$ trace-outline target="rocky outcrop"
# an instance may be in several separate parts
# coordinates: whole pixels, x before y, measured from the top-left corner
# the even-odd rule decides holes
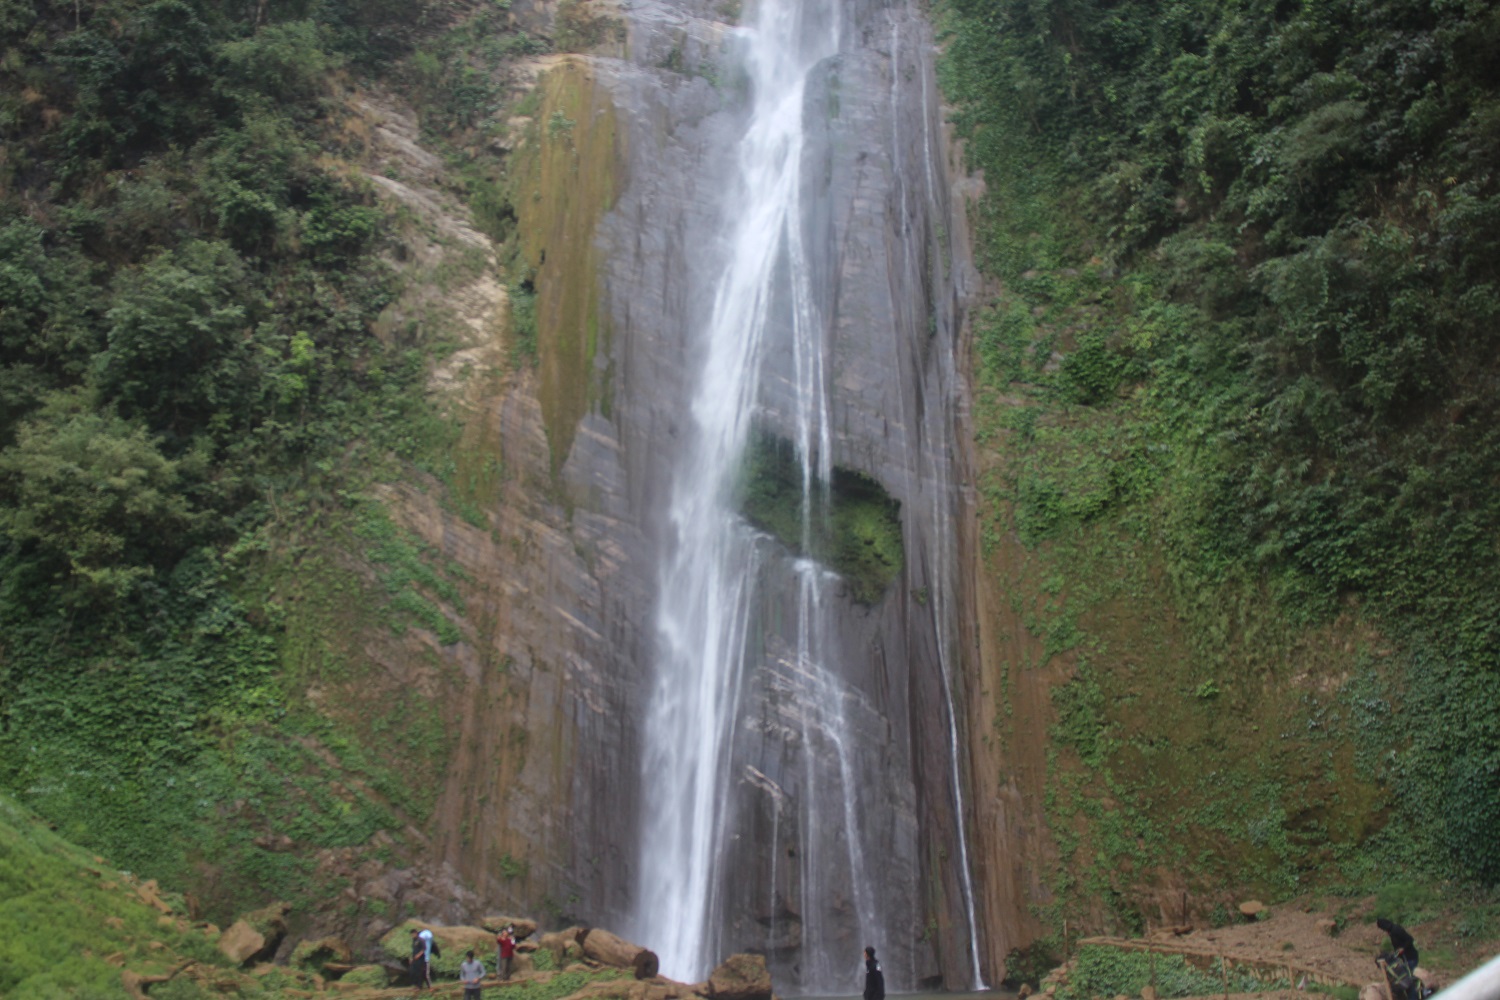
[[[758,955],[737,954],[731,956],[714,971],[707,981],[706,995],[712,1000],[772,1000],[772,983],[764,958]]]
[[[274,903],[248,914],[235,922],[220,937],[217,943],[218,950],[237,965],[246,966],[269,960],[276,952],[287,932],[286,918],[291,908],[286,903]]]

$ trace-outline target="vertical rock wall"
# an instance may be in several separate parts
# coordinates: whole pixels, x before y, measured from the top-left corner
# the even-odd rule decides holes
[[[467,570],[468,632],[459,649],[433,649],[457,748],[431,829],[436,854],[496,905],[550,903],[558,913],[622,927],[636,889],[639,815],[652,804],[652,776],[639,774],[641,709],[652,681],[653,603],[661,550],[673,537],[662,516],[695,372],[695,334],[706,318],[728,212],[721,193],[747,106],[733,60],[732,6],[707,0],[638,0],[618,11],[627,28],[626,57],[564,57],[549,71],[541,127],[516,156],[523,228],[539,301],[539,375],[507,376],[468,399],[469,442],[493,444],[506,473],[479,526],[452,517],[432,495],[406,489],[391,498],[406,524]],[[806,101],[816,128],[805,160],[805,234],[827,324],[836,465],[874,479],[899,503],[905,562],[898,578],[873,605],[835,587],[826,679],[807,676],[795,656],[794,557],[768,538],[754,617],[762,638],[733,752],[732,827],[726,834],[719,948],[767,951],[781,987],[854,988],[863,944],[880,946],[893,990],[934,982],[961,989],[994,972],[1005,943],[985,938],[979,970],[970,942],[1007,904],[977,898],[963,875],[990,863],[964,854],[967,719],[950,714],[974,646],[975,589],[960,550],[971,545],[965,385],[960,366],[970,276],[962,211],[950,203],[930,29],[914,3],[843,0],[843,51],[822,67]],[[857,791],[854,851],[841,824],[808,826],[808,808],[828,774],[831,735],[806,708],[815,685],[831,686],[852,745],[843,774]],[[773,366],[763,380],[762,427],[788,437],[790,371]],[[862,859],[859,872],[831,865],[810,897],[806,855]],[[860,905],[877,914],[877,927],[860,926]]]

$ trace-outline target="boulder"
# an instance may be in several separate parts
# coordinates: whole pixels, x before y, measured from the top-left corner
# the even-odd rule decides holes
[[[707,996],[712,1000],[773,1000],[771,979],[763,956],[740,953],[731,956],[712,973],[708,981]]]
[[[1253,920],[1258,918],[1267,908],[1265,904],[1258,900],[1249,900],[1239,904],[1238,910],[1245,918]]]
[[[344,966],[343,971],[348,972],[352,958],[352,949],[343,939],[332,936],[316,939],[304,939],[297,944],[291,955],[291,964],[312,971],[322,971],[328,965]]]
[[[1332,937],[1337,936],[1338,930],[1338,924],[1336,920],[1330,919],[1325,919],[1317,922],[1316,926],[1320,932],[1326,936]]]
[[[285,917],[291,911],[288,904],[277,902],[243,916],[220,937],[217,943],[219,950],[235,964],[246,965],[271,959],[285,936],[287,928]]]
[[[1376,984],[1372,983],[1361,987],[1359,994],[1359,1000],[1388,1000],[1386,988],[1383,984]]]
[[[536,921],[524,918],[499,915],[484,916],[480,921],[480,926],[496,935],[506,926],[512,926],[513,936],[518,943],[534,935],[538,928]]]
[[[235,922],[219,939],[217,943],[218,950],[234,964],[242,966],[253,963],[260,957],[274,954],[275,946],[269,946],[265,935],[256,930],[247,921],[241,920]]]
[[[579,942],[579,936],[585,932],[584,928],[574,926],[563,931],[544,933],[538,941],[540,947],[552,951],[556,968],[564,968],[568,963],[582,958],[583,952]]]
[[[608,931],[596,928],[584,931],[576,938],[585,957],[600,964],[620,969],[635,968],[637,958],[646,949],[627,941]]]
[[[1027,1000],[1034,992],[1030,984],[1024,982],[1017,992],[1017,1000]]]
[[[644,949],[634,959],[634,975],[637,980],[648,980],[656,978],[659,974],[660,968],[659,958],[655,952]]]
[[[492,958],[495,947],[494,936],[483,928],[466,926],[444,926],[413,920],[407,920],[385,933],[380,940],[381,951],[393,963],[405,963],[409,958],[411,946],[411,930],[415,928],[431,930],[441,952],[433,964],[434,971],[442,975],[456,977],[459,965],[464,961],[465,952],[472,949],[478,958]]]

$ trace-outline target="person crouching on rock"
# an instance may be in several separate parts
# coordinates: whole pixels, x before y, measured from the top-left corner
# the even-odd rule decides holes
[[[1419,954],[1413,938],[1402,926],[1386,918],[1378,918],[1376,922],[1378,928],[1388,934],[1392,951],[1391,956],[1404,962],[1408,968],[1413,970],[1419,965]]]
[[[503,980],[509,980],[511,976],[516,948],[511,926],[507,924],[497,937],[497,975]]]
[[[882,972],[874,947],[866,947],[864,951],[866,972],[863,1000],[885,1000],[885,986]]]
[[[467,960],[460,965],[460,979],[463,985],[463,1000],[478,1000],[481,996],[481,984],[485,973],[485,969],[482,963],[476,960],[474,952],[471,950],[467,952]]]

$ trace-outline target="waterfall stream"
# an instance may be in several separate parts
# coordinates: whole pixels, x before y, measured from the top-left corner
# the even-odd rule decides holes
[[[805,85],[812,68],[837,50],[837,13],[791,0],[763,0],[751,27],[741,31],[753,105],[738,157],[739,175],[732,190],[735,220],[706,331],[701,374],[691,408],[693,434],[676,472],[669,514],[677,545],[664,561],[658,622],[660,661],[645,728],[647,778],[657,797],[644,830],[638,927],[659,953],[664,974],[691,981],[715,961],[712,914],[720,873],[732,736],[746,669],[747,627],[759,561],[755,536],[734,510],[732,494],[751,428],[768,329],[783,297],[772,286],[776,275],[790,273],[799,387],[798,448],[803,462],[805,495],[829,475],[827,396],[823,380],[824,331],[807,280],[800,211]],[[800,574],[806,625],[799,655],[813,665],[820,643],[815,623],[821,614],[820,573],[812,569]],[[815,530],[811,502],[804,504],[805,532]]]
[[[935,179],[926,27],[906,8],[826,0],[758,0],[729,37],[718,79],[744,81],[741,130],[718,189],[720,225],[702,255],[717,262],[683,298],[704,303],[704,318],[685,335],[688,381],[680,448],[673,454],[657,589],[652,687],[641,726],[645,803],[632,934],[659,954],[663,975],[696,982],[734,950],[763,950],[783,991],[805,994],[846,993],[859,985],[861,946],[881,946],[893,992],[911,988],[934,968],[935,942],[925,941],[918,798],[956,817],[955,917],[970,933],[954,975],[982,988],[952,689],[958,611],[946,592],[954,567],[951,412],[945,397],[959,381],[950,346],[929,353],[928,342],[954,344],[953,304],[936,298],[952,279],[938,245],[946,206]],[[859,605],[848,582],[817,558],[834,538],[839,476],[899,482],[903,542],[914,565],[880,601]],[[797,516],[768,535],[739,510],[750,453],[770,439],[789,460],[787,479],[801,485]],[[865,399],[848,397],[849,385],[876,386]],[[931,787],[917,791],[918,754]],[[888,16],[890,32],[867,29]]]

